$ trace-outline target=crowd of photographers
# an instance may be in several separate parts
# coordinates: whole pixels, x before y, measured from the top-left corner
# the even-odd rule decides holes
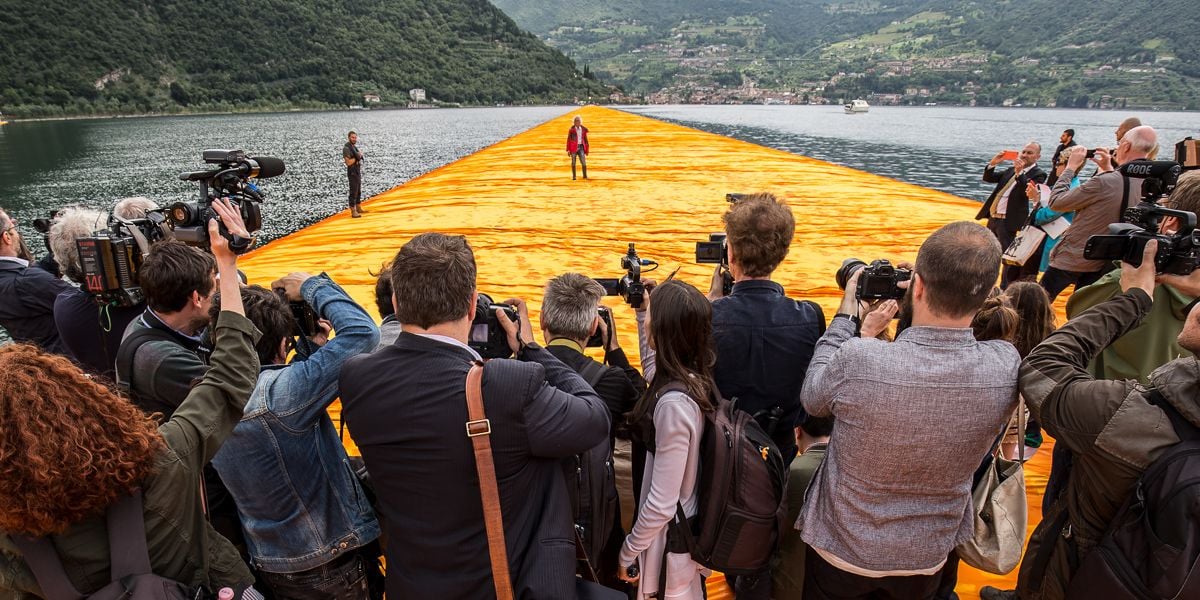
[[[464,237],[426,232],[407,241],[378,277],[375,294],[381,325],[326,274],[289,273],[265,288],[241,281],[236,258],[253,240],[245,208],[220,197],[207,204],[204,236],[156,241],[137,268],[137,290],[98,307],[90,245],[110,222],[134,224],[156,210],[145,198],[122,201],[111,218],[98,210],[66,209],[47,224],[48,245],[65,280],[32,264],[13,219],[0,210],[0,322],[19,343],[0,347],[0,587],[3,597],[65,598],[153,584],[168,597],[259,598],[703,598],[705,576],[723,570],[737,599],[953,598],[959,563],[1009,572],[1023,552],[1024,527],[1005,540],[995,515],[1003,479],[1048,436],[1057,442],[1043,512],[1020,566],[1018,591],[983,590],[984,598],[1148,597],[1194,586],[1200,531],[1185,504],[1199,497],[1200,468],[1187,451],[1200,441],[1200,372],[1191,354],[1200,350],[1200,250],[1192,238],[1200,197],[1200,175],[1153,161],[1154,130],[1132,125],[1114,153],[1063,144],[1050,193],[1041,192],[1040,145],[1027,145],[1010,170],[997,172],[999,154],[984,175],[998,186],[975,222],[950,222],[926,238],[913,262],[847,260],[834,275],[845,296],[832,318],[771,279],[793,244],[792,209],[769,193],[729,195],[723,233],[697,245],[697,260],[718,264],[705,292],[670,276],[654,281],[631,243],[617,281],[566,272],[546,282],[536,337],[524,299],[494,302],[476,288],[475,254]],[[1057,241],[1040,284],[1033,282],[1043,252],[1012,253],[1042,210],[1076,213]],[[632,365],[618,341],[616,313],[600,301],[617,294],[634,310],[642,369]],[[1140,505],[1157,511],[1152,533],[1125,544]],[[1055,331],[1052,299],[1073,283],[1069,322]],[[1079,184],[1080,166],[1091,156],[1099,173]],[[340,397],[341,424],[326,411]],[[346,454],[347,432],[363,456]]]

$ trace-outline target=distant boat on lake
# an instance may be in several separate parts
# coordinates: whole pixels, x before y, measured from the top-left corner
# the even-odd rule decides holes
[[[865,113],[869,111],[869,105],[865,100],[857,99],[843,106],[845,114]]]

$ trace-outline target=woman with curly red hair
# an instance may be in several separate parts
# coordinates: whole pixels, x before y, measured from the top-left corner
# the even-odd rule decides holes
[[[85,596],[110,583],[110,560],[106,513],[111,505],[140,491],[147,543],[153,574],[212,592],[227,586],[252,598],[252,576],[233,545],[214,531],[205,519],[200,492],[200,472],[234,428],[255,385],[259,364],[253,345],[260,334],[244,316],[234,255],[213,221],[209,228],[220,284],[222,310],[215,327],[210,370],[168,421],[160,426],[136,406],[90,378],[66,358],[47,354],[30,345],[16,344],[0,348],[0,589],[41,596],[42,590],[12,537],[49,539],[73,586]],[[225,219],[232,208],[220,202],[214,204]]]

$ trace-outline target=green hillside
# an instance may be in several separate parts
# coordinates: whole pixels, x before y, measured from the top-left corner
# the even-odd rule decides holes
[[[17,116],[339,106],[364,103],[364,95],[378,95],[382,104],[404,104],[412,87],[425,89],[430,100],[453,103],[533,103],[608,96],[604,86],[582,77],[570,60],[520,28],[485,0],[270,0],[243,3],[235,0],[131,2],[116,0],[43,0],[39,2],[0,0],[0,111]]]
[[[657,101],[836,101],[850,97],[875,95],[880,101],[902,103],[947,102],[989,105],[1006,103],[1071,106],[1143,106],[1200,108],[1200,51],[1193,34],[1200,29],[1200,10],[1194,0],[1131,0],[1126,2],[1068,3],[1046,0],[731,0],[727,1],[573,0],[551,3],[534,0],[494,0],[514,19],[601,77]]]

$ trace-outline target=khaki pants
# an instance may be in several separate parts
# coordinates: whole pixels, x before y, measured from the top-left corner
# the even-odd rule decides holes
[[[617,438],[615,442],[614,451],[614,462],[615,480],[620,503],[621,525],[625,532],[631,531],[636,509],[636,503],[633,494],[632,452],[631,441]]]

